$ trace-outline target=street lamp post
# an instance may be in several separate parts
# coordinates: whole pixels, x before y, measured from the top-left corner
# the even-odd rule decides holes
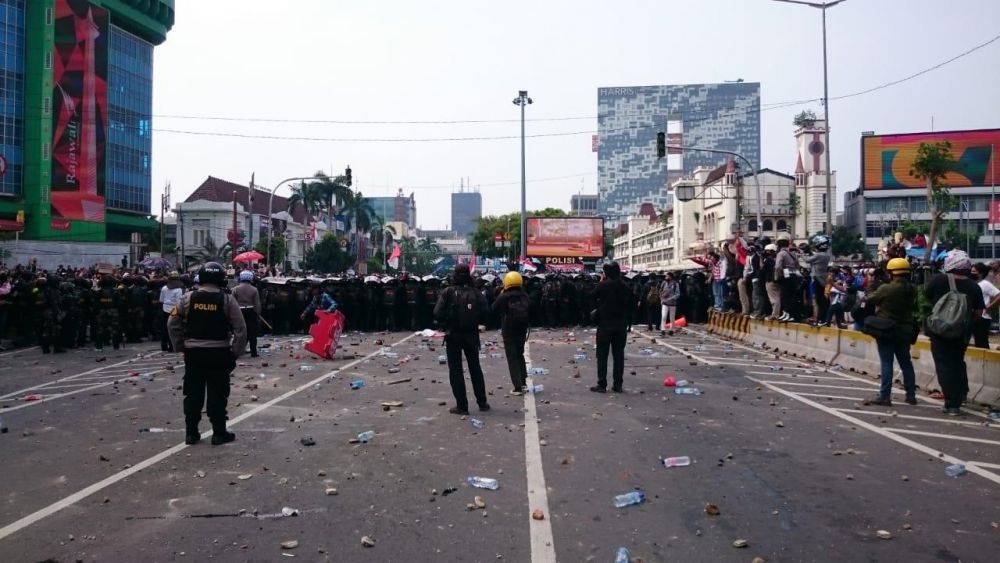
[[[667,149],[673,149],[705,152],[731,155],[737,157],[747,164],[754,179],[757,204],[756,207],[756,217],[758,238],[762,237],[762,203],[758,172],[750,161],[741,154],[733,151],[693,146],[687,146],[669,145]],[[675,193],[675,198],[682,202],[690,201],[696,197],[695,187],[688,185],[677,186]]]
[[[847,0],[835,0],[820,2],[811,2],[800,0],[774,0],[777,1],[803,5],[822,10],[823,73],[824,91],[824,103],[826,130],[825,164],[827,177],[826,182],[826,227],[825,231],[828,236],[832,233],[834,203],[833,198],[831,180],[832,171],[830,161],[831,137],[830,133],[831,127],[829,111],[830,102],[828,88],[827,38],[826,27],[826,10]]]
[[[268,242],[266,256],[266,262],[270,268],[272,265],[270,259],[270,250],[272,245],[273,231],[272,215],[273,211],[273,199],[279,187],[289,182],[299,180],[308,180],[315,179],[315,176],[303,176],[301,177],[292,177],[281,181],[272,189],[269,197],[268,210],[268,214],[267,218],[268,222]]]
[[[525,160],[525,106],[533,103],[526,90],[522,90],[518,92],[518,97],[513,100],[514,104],[520,106],[521,120],[521,202],[520,225],[520,254],[522,258],[526,255],[526,183]]]

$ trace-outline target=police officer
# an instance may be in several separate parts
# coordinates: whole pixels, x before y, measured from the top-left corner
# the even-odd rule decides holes
[[[226,429],[226,410],[230,387],[230,375],[236,366],[236,360],[244,351],[246,344],[246,325],[236,299],[221,290],[226,283],[225,269],[217,262],[208,262],[199,271],[199,289],[184,295],[171,313],[167,324],[174,350],[184,353],[185,371],[183,380],[184,408],[186,427],[186,444],[193,445],[201,439],[198,428],[203,404],[213,428],[212,445],[221,445],[235,440],[235,435]]]
[[[64,352],[60,339],[61,333],[60,322],[62,315],[60,307],[60,295],[58,291],[58,283],[54,277],[51,281],[44,276],[38,276],[32,293],[35,318],[35,332],[44,354],[50,353],[52,347],[56,353]]]
[[[257,338],[259,330],[258,321],[262,311],[260,295],[256,287],[252,285],[254,274],[249,270],[242,270],[239,275],[239,284],[232,290],[232,294],[237,300],[245,323],[250,347],[251,357],[258,357]]]
[[[121,332],[119,324],[120,319],[121,297],[115,286],[115,279],[109,275],[104,275],[100,281],[100,288],[96,296],[95,303],[96,322],[93,328],[95,340],[95,351],[102,352],[105,344],[112,342],[115,350],[119,349],[121,342]]]

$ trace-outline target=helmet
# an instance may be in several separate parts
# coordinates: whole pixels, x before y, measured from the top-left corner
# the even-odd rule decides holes
[[[966,252],[961,250],[954,250],[949,253],[945,259],[943,269],[946,272],[956,272],[970,271],[972,267],[972,264]]]
[[[225,284],[225,269],[218,262],[208,262],[199,270],[198,277],[198,281],[202,284],[211,284],[221,286]]]
[[[909,272],[911,268],[910,264],[908,260],[904,258],[894,258],[889,260],[886,266],[886,270],[892,274],[899,272]]]
[[[239,282],[252,282],[254,277],[253,271],[248,270],[242,270],[239,275]]]
[[[503,283],[504,290],[514,287],[521,287],[523,284],[523,280],[521,275],[517,272],[509,272],[504,276]]]
[[[767,251],[772,252],[777,252],[778,248],[776,244],[772,243],[768,243],[770,244],[765,245],[764,249],[767,253]]]
[[[823,234],[818,234],[813,237],[810,241],[811,245],[816,248],[822,250],[829,248],[830,244],[830,239],[827,235]]]

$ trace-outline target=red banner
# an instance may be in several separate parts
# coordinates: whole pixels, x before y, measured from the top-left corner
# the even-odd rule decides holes
[[[51,201],[53,215],[67,219],[103,222],[105,213],[104,188],[106,161],[107,89],[109,17],[107,10],[91,5],[87,0],[56,0],[54,25],[53,106]]]
[[[990,202],[990,205],[988,223],[989,223],[988,230],[995,231],[1000,231],[1000,199]]]

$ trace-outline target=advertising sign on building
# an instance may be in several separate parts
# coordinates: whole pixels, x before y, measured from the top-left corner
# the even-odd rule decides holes
[[[109,16],[107,11],[84,0],[55,0],[53,87],[53,119],[51,187],[52,216],[68,220],[104,222],[104,187],[106,164],[107,89]]]
[[[1000,129],[984,130],[917,133],[908,134],[863,136],[861,141],[862,157],[862,189],[869,190],[925,188],[925,182],[909,175],[921,143],[934,143],[946,141],[951,144],[950,152],[957,162],[957,167],[945,177],[944,181],[952,188],[959,188],[991,185],[1000,169],[1000,164],[994,155],[994,148],[1000,146]]]
[[[603,241],[604,231],[602,218],[551,218],[529,217],[527,221],[527,256],[547,258],[570,258],[574,260],[585,258],[599,258],[603,256]]]
[[[990,202],[990,206],[988,220],[988,230],[993,231],[1000,231],[1000,199]]]

